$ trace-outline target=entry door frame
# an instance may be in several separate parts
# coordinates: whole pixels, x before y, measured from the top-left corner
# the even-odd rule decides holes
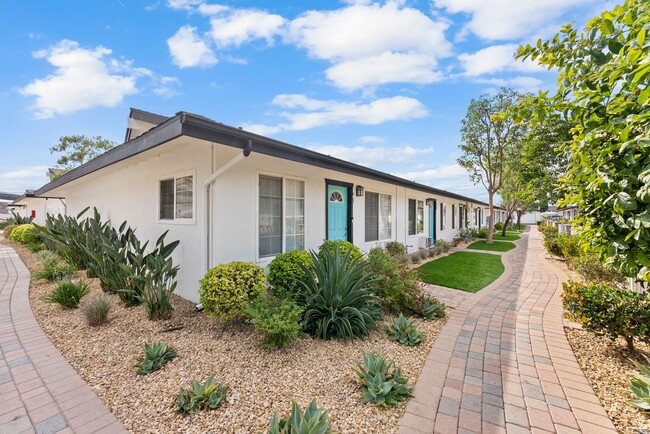
[[[325,218],[325,239],[329,240],[329,194],[328,190],[330,185],[347,188],[347,241],[353,243],[353,192],[353,185],[352,183],[329,179],[325,178],[326,185],[325,192],[325,209],[326,213]]]
[[[435,243],[437,234],[437,225],[436,221],[437,213],[437,200],[432,198],[427,200],[427,204],[429,205],[429,214],[428,218],[429,222],[429,236],[431,239],[431,244],[433,245]]]

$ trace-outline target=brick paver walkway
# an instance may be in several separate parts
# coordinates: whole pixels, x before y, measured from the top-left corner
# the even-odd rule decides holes
[[[46,433],[96,433],[121,433],[126,431],[122,425],[49,341],[34,318],[29,302],[28,293],[30,277],[28,270],[12,248],[0,244],[0,434],[10,434],[27,432]]]
[[[612,433],[616,431],[577,363],[563,330],[562,307],[559,296],[564,275],[544,260],[545,253],[540,234],[535,226],[517,242],[518,248],[503,255],[505,272],[499,279],[486,288],[463,299],[450,316],[432,349],[416,385],[400,427],[400,433],[586,433],[591,434]]]

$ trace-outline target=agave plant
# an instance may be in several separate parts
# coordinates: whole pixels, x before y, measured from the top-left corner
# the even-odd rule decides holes
[[[376,327],[376,321],[379,317],[380,306],[374,292],[375,277],[373,273],[366,272],[366,265],[362,258],[352,259],[350,250],[343,256],[337,245],[332,250],[326,249],[319,254],[311,252],[314,268],[312,272],[301,264],[306,273],[298,280],[301,290],[297,302],[305,308],[304,319],[306,332],[324,339],[337,338],[345,341],[364,336]]]
[[[292,402],[292,410],[290,414],[279,419],[277,413],[273,416],[271,424],[268,430],[268,434],[325,434],[332,433],[331,424],[327,411],[318,408],[314,399],[302,414],[300,408],[296,402]]]
[[[650,413],[650,357],[644,356],[648,364],[644,365],[636,362],[633,362],[638,369],[640,370],[641,374],[631,381],[630,386],[629,386],[632,391],[638,398],[630,401],[632,405],[645,411]]]
[[[374,352],[369,354],[363,354],[363,364],[359,364],[355,370],[361,385],[362,391],[362,397],[365,402],[373,402],[380,406],[387,407],[392,406],[405,399],[411,396],[412,385],[408,384],[408,379],[402,375],[401,369],[394,366],[393,362],[387,360],[383,354]]]
[[[144,356],[139,361],[138,373],[142,376],[159,369],[168,361],[176,357],[176,351],[164,341],[160,341],[158,342],[154,342],[151,346],[147,343],[143,344]]]
[[[386,329],[390,340],[399,342],[401,344],[412,346],[420,343],[423,339],[423,334],[417,330],[411,318],[406,318],[401,313],[398,319],[390,318],[388,323],[386,325]]]
[[[432,297],[422,294],[411,308],[412,312],[419,317],[431,320],[441,318],[445,316],[445,305],[437,300],[436,298]]]
[[[216,383],[213,375],[202,384],[194,380],[190,389],[181,389],[177,397],[175,404],[178,411],[188,414],[200,408],[211,409],[215,409],[222,405],[227,393],[227,385]]]

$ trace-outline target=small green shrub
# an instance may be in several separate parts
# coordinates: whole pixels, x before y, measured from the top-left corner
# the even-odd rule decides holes
[[[333,433],[328,413],[322,409],[318,409],[316,401],[314,399],[305,410],[304,415],[296,402],[292,402],[292,409],[290,414],[286,415],[279,419],[277,413],[275,413],[268,430],[268,434],[326,434]]]
[[[556,237],[558,234],[558,228],[555,226],[547,225],[543,225],[539,227],[540,231],[544,237],[544,238],[551,237]]]
[[[420,260],[419,254],[416,252],[412,254],[411,253],[410,258],[412,263],[415,264],[419,264]]]
[[[404,345],[413,346],[419,344],[423,339],[423,334],[417,330],[411,318],[406,318],[401,313],[398,319],[390,318],[388,323],[386,325],[386,330],[391,341],[396,341]]]
[[[476,237],[478,238],[482,238],[486,239],[488,235],[488,229],[484,227],[477,231],[476,232]]]
[[[90,291],[88,284],[82,281],[75,283],[69,281],[61,283],[45,297],[45,301],[49,303],[56,303],[65,308],[74,308],[78,307],[81,299],[84,296]]]
[[[550,254],[561,257],[563,256],[558,240],[558,236],[557,232],[554,233],[550,232],[544,239],[544,245],[546,249]]]
[[[410,392],[412,385],[408,384],[408,379],[401,374],[401,370],[394,366],[393,362],[387,360],[382,353],[372,353],[363,355],[363,363],[358,365],[355,371],[361,385],[363,401],[368,402],[373,402],[380,406],[386,407],[393,406],[411,396]]]
[[[256,299],[266,287],[266,279],[263,268],[250,262],[235,261],[227,264],[219,265],[209,270],[200,282],[200,301],[206,313],[217,317],[223,321],[242,316],[244,304]]]
[[[431,258],[432,258],[438,255],[437,249],[433,248],[429,248],[427,252],[428,252],[428,257]]]
[[[338,246],[341,256],[345,256],[349,252],[351,252],[350,256],[353,261],[363,258],[363,254],[360,249],[351,243],[347,241],[335,240],[325,240],[321,245],[318,252],[319,256],[323,255],[325,251],[332,253],[334,253],[334,251]]]
[[[380,248],[372,248],[368,255],[368,270],[376,276],[375,288],[376,294],[379,298],[382,305],[388,312],[406,312],[414,303],[421,292],[421,288],[418,282],[418,270],[412,269],[398,258],[387,253],[388,252]]]
[[[411,307],[411,311],[417,316],[423,318],[431,320],[441,318],[445,316],[445,305],[437,300],[435,297],[428,296],[422,292],[417,298],[415,302]]]
[[[159,369],[168,361],[176,357],[176,351],[164,341],[158,341],[160,342],[155,342],[150,346],[147,342],[143,346],[144,356],[139,359],[138,374],[145,375]]]
[[[576,271],[583,276],[586,282],[604,283],[621,287],[625,282],[625,277],[617,270],[608,268],[594,253],[587,253],[574,259],[573,260],[573,265]]]
[[[180,412],[187,414],[199,409],[215,409],[221,406],[226,397],[228,385],[223,385],[215,382],[214,376],[211,376],[202,384],[195,380],[193,380],[191,389],[181,389],[177,396],[175,403],[176,409]]]
[[[33,253],[37,253],[42,251],[46,249],[46,247],[44,243],[40,241],[28,244],[28,249]]]
[[[11,234],[13,230],[18,226],[16,225],[6,225],[3,231],[4,238],[11,238]]]
[[[325,249],[318,255],[312,252],[314,264],[314,275],[308,274],[305,278],[300,280],[301,290],[297,303],[305,308],[304,319],[306,332],[324,339],[337,338],[345,341],[364,336],[376,327],[376,321],[379,317],[380,306],[375,295],[376,287],[374,274],[367,271],[365,261],[360,257],[353,258],[352,249],[343,255],[337,244],[332,251]]]
[[[40,261],[43,269],[33,274],[35,279],[42,279],[50,281],[62,280],[74,274],[75,270],[74,267],[67,265],[60,265],[61,259],[56,253],[46,250],[38,252],[37,256]]]
[[[420,259],[423,260],[427,259],[428,257],[428,250],[426,249],[420,249],[417,253]]]
[[[644,355],[647,365],[635,362],[633,362],[639,370],[641,374],[631,381],[630,386],[631,391],[637,396],[637,399],[631,400],[630,403],[634,406],[650,413],[650,358]]]
[[[581,323],[586,330],[591,331],[599,335],[605,335],[614,340],[619,337],[625,338],[629,351],[634,350],[634,339],[650,341],[650,302],[647,293],[639,293],[635,291],[621,290],[604,285],[594,284],[585,285],[581,283],[571,281],[563,284],[564,290],[562,298],[569,319]]]
[[[268,280],[272,287],[272,292],[276,297],[291,299],[295,299],[300,289],[297,279],[304,278],[305,274],[305,268],[312,272],[313,268],[313,263],[312,258],[309,252],[296,250],[278,255],[270,262],[269,269]]]
[[[503,223],[501,222],[497,222],[494,224],[494,228],[497,230],[502,230],[503,228]]]
[[[406,254],[406,247],[403,243],[396,241],[390,241],[385,244],[385,249],[388,253],[390,255],[397,258],[403,258]]]
[[[89,325],[94,327],[102,325],[108,321],[108,317],[112,306],[112,301],[109,295],[105,294],[100,294],[83,303],[81,307],[83,313]]]
[[[558,234],[556,240],[558,248],[562,256],[572,262],[576,258],[580,256],[583,252],[580,246],[578,237],[565,234]]]
[[[449,251],[451,247],[451,244],[448,242],[444,240],[437,240],[435,243],[436,247],[437,247],[439,252],[445,253]]]
[[[20,225],[16,227],[11,231],[10,238],[12,240],[22,244],[26,244],[35,243],[39,241],[39,236],[35,229],[33,223]]]
[[[254,325],[256,330],[264,334],[263,345],[268,348],[281,348],[287,345],[300,334],[302,327],[302,323],[301,319],[303,311],[293,300],[281,299],[270,294],[266,294],[247,306],[245,308],[245,313],[248,318],[248,322]]]

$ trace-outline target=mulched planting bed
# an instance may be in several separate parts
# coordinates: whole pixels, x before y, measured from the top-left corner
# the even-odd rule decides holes
[[[650,415],[630,405],[627,401],[636,398],[627,385],[639,372],[629,359],[644,362],[642,355],[650,356],[650,346],[641,342],[635,342],[637,354],[630,354],[623,339],[613,342],[606,337],[599,337],[590,332],[572,327],[565,327],[566,336],[586,377],[607,413],[619,432],[626,434],[639,434],[638,427],[650,433]],[[546,258],[549,262],[566,273],[571,280],[582,281],[582,277],[573,270],[568,267],[566,262],[556,259]]]
[[[362,352],[381,351],[398,364],[413,385],[445,320],[429,321],[415,319],[414,323],[426,338],[420,346],[408,347],[388,340],[382,324],[366,340],[345,344],[341,342],[304,338],[282,350],[265,350],[251,325],[240,323],[221,324],[215,320],[195,312],[193,303],[176,296],[172,300],[175,310],[172,319],[164,322],[148,321],[143,307],[125,308],[116,295],[109,323],[98,328],[88,326],[80,309],[66,310],[41,300],[57,284],[49,282],[32,280],[30,287],[30,299],[33,311],[42,328],[66,359],[96,392],[127,429],[134,432],[195,432],[264,433],[275,411],[282,415],[290,410],[291,401],[296,400],[303,408],[316,397],[319,407],[329,410],[335,431],[343,433],[396,433],[399,421],[405,410],[405,402],[387,410],[363,402],[353,369],[360,361]],[[216,381],[230,385],[226,402],[221,408],[210,411],[199,411],[188,417],[175,412],[174,403],[180,387],[187,388],[193,379],[202,381],[214,374]],[[164,339],[178,352],[178,357],[169,362],[160,370],[146,376],[136,374],[136,359],[142,355],[142,344]],[[39,269],[38,259],[26,247],[4,240],[15,248],[32,273]],[[81,302],[103,292],[97,279],[85,279],[84,271],[76,273],[90,283],[91,291]],[[172,327],[183,327],[172,332],[161,332]]]

